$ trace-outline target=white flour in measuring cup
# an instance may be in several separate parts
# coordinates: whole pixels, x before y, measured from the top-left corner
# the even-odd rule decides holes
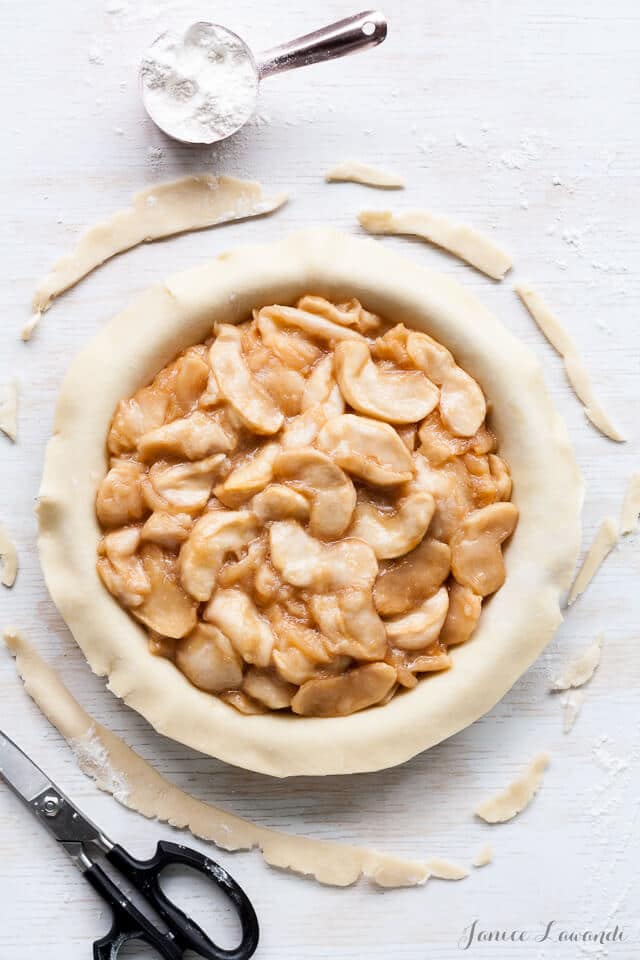
[[[227,137],[241,127],[253,113],[258,91],[258,71],[250,50],[242,40],[230,31],[215,24],[196,23],[183,34],[165,33],[152,44],[142,62],[140,74],[146,108],[154,121],[171,136],[186,142],[212,143]]]

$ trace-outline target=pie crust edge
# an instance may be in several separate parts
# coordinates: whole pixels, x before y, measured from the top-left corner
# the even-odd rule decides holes
[[[463,729],[492,708],[537,657],[562,621],[560,598],[569,585],[580,546],[582,483],[566,428],[550,400],[536,357],[457,283],[392,252],[376,240],[356,239],[332,230],[310,228],[276,242],[238,248],[202,265],[175,275],[147,291],[106,325],[73,361],[59,393],[52,438],[48,443],[38,504],[40,558],[49,592],[96,675],[108,675],[110,690],[150,721],[157,731],[191,747],[235,765],[279,777],[369,772],[398,764]],[[505,553],[507,581],[485,606],[474,638],[451,652],[455,665],[385,705],[345,717],[324,719],[272,714],[248,717],[192,685],[169,660],[149,655],[146,635],[102,585],[95,570],[95,550],[101,532],[95,516],[95,495],[106,470],[105,440],[117,401],[131,394],[188,345],[205,340],[215,322],[238,322],[263,303],[289,303],[308,291],[335,300],[356,296],[369,310],[429,333],[451,350],[459,364],[481,383],[492,409],[489,420],[512,471],[515,503],[520,509],[520,523]]]

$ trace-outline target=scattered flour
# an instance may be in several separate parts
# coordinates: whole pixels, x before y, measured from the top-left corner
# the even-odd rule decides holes
[[[591,263],[592,268],[607,274],[622,275],[629,273],[629,268],[625,265],[620,264],[608,263],[594,259]]]
[[[521,170],[525,160],[519,155],[512,152],[503,152],[500,157],[500,163],[506,168],[510,170]]]
[[[532,132],[529,132],[520,137],[520,146],[527,159],[533,161],[540,160],[543,150],[542,140],[545,135]]]
[[[92,45],[88,51],[88,58],[89,62],[95,65],[104,65],[104,55],[102,51],[97,47]]]
[[[593,750],[593,758],[604,771],[609,774],[612,779],[629,767],[629,760],[612,754],[606,745],[608,738],[603,736],[596,743]]]
[[[608,842],[611,826],[615,820],[616,812],[622,804],[625,790],[628,785],[632,771],[631,758],[618,756],[611,752],[609,745],[611,739],[606,735],[602,735],[595,742],[592,752],[592,758],[604,773],[603,779],[592,788],[588,813],[594,819],[601,843]]]
[[[272,118],[267,113],[263,112],[256,112],[251,119],[252,125],[259,126],[264,126],[270,124]],[[371,133],[370,129],[368,132]],[[363,131],[366,133],[368,131]]]
[[[164,159],[165,154],[162,148],[158,146],[153,147],[149,147],[147,153],[147,157],[148,161],[154,168],[159,166]]]
[[[566,228],[562,234],[562,239],[567,245],[578,249],[581,247],[584,234],[586,231],[574,227],[572,228]]]
[[[100,789],[112,794],[118,801],[126,805],[129,789],[126,778],[121,771],[115,771],[110,762],[108,752],[93,727],[84,736],[71,739],[69,743],[83,772],[95,780]]]

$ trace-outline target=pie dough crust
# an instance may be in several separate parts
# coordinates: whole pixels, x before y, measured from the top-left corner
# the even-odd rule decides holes
[[[113,733],[93,720],[67,690],[54,669],[47,665],[17,630],[7,630],[4,634],[5,642],[16,658],[16,668],[24,682],[26,691],[50,722],[68,742],[82,771],[127,808],[181,829],[186,828],[197,838],[206,840],[227,851],[251,850],[257,846],[269,865],[312,877],[322,884],[344,887],[352,884],[364,875],[378,885],[387,888],[421,885],[431,876],[425,864],[369,849],[284,833],[257,825],[190,796],[165,779],[149,764]]]
[[[579,549],[582,484],[565,428],[548,396],[535,356],[455,282],[404,259],[375,241],[351,238],[333,230],[310,229],[273,244],[238,248],[147,291],[98,333],[71,365],[58,399],[53,436],[48,446],[39,502],[40,556],[49,591],[96,674],[109,676],[109,689],[144,716],[161,733],[232,764],[276,776],[336,774],[370,771],[398,764],[459,731],[490,709],[539,655],[562,620],[559,600],[569,583]],[[491,423],[513,472],[514,501],[520,510],[519,526],[505,554],[508,581],[484,611],[473,640],[452,650],[453,666],[383,706],[340,718],[309,718],[287,715],[243,716],[222,701],[195,688],[167,659],[149,655],[146,634],[100,583],[94,562],[100,532],[95,513],[95,495],[106,470],[105,440],[116,403],[147,382],[182,349],[209,336],[213,322],[239,322],[264,303],[290,304],[309,291],[337,302],[353,296],[390,321],[406,319],[451,349],[459,363],[484,386],[492,408]]]

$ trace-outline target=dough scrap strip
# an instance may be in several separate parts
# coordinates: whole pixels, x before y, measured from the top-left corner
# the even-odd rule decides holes
[[[583,706],[586,695],[585,691],[581,688],[591,680],[599,665],[604,636],[601,632],[596,638],[586,649],[567,666],[563,673],[554,679],[551,686],[551,691],[567,691],[561,700],[564,734],[569,733],[573,727]]]
[[[604,435],[617,442],[626,442],[625,438],[611,422],[597,399],[587,370],[574,342],[553,312],[530,284],[522,282],[514,286],[515,291],[531,316],[545,337],[559,355],[563,358],[566,376],[571,386],[584,408],[585,414],[592,424]]]
[[[464,867],[441,858],[433,858],[426,862],[430,877],[444,880],[457,881],[468,877],[469,871]]]
[[[415,210],[398,213],[367,210],[358,215],[359,224],[368,232],[377,235],[411,235],[446,250],[493,279],[501,280],[512,266],[512,257],[482,233],[467,225],[458,224],[443,216],[435,214],[427,210]]]
[[[580,689],[571,689],[563,699],[562,703],[563,719],[563,732],[566,734],[570,732],[574,725],[581,710],[585,697],[584,691]]]
[[[353,182],[372,187],[383,189],[399,189],[404,188],[405,182],[400,176],[380,168],[355,161],[345,161],[336,165],[325,173],[325,182]]]
[[[618,541],[618,531],[616,522],[612,517],[608,517],[603,520],[594,540],[585,557],[578,573],[570,590],[567,603],[570,607],[578,597],[582,595],[592,580],[601,565]]]
[[[22,340],[28,340],[42,315],[56,298],[110,258],[143,243],[228,222],[267,214],[281,207],[287,199],[285,192],[266,198],[259,183],[226,176],[217,177],[207,174],[187,177],[153,186],[135,194],[129,207],[116,213],[106,221],[96,224],[82,235],[74,251],[57,262],[50,273],[38,282],[33,299],[33,315],[22,330]]]
[[[561,675],[554,680],[551,687],[552,691],[562,691],[580,687],[587,683],[593,676],[600,662],[604,636],[602,632],[584,651],[583,653],[572,661]]]
[[[2,571],[0,577],[0,582],[6,587],[12,587],[16,579],[18,568],[18,560],[16,547],[3,525],[0,522],[0,560],[2,560]]]
[[[634,532],[638,529],[640,510],[640,472],[635,472],[630,478],[626,489],[621,512],[620,525],[620,534],[625,536]]]
[[[6,644],[15,655],[17,671],[24,681],[26,691],[50,722],[69,743],[83,772],[125,807],[180,829],[187,829],[197,838],[209,841],[227,851],[251,850],[257,846],[269,865],[311,877],[323,884],[348,887],[364,875],[381,887],[398,887],[418,885],[425,882],[429,874],[425,864],[364,848],[286,834],[254,824],[190,796],[168,781],[118,737],[88,715],[65,687],[55,670],[46,664],[18,631],[11,630],[4,633]]]
[[[494,854],[493,847],[489,844],[484,844],[478,851],[472,860],[472,865],[477,868],[485,866],[492,862]]]
[[[530,803],[541,785],[543,774],[549,763],[549,754],[540,752],[530,763],[522,775],[514,780],[503,792],[483,802],[474,811],[475,815],[489,823],[501,823],[512,819],[526,808]]]
[[[12,442],[16,442],[18,434],[18,413],[19,391],[19,384],[17,380],[13,379],[6,385],[4,393],[4,398],[0,403],[0,429]]]

